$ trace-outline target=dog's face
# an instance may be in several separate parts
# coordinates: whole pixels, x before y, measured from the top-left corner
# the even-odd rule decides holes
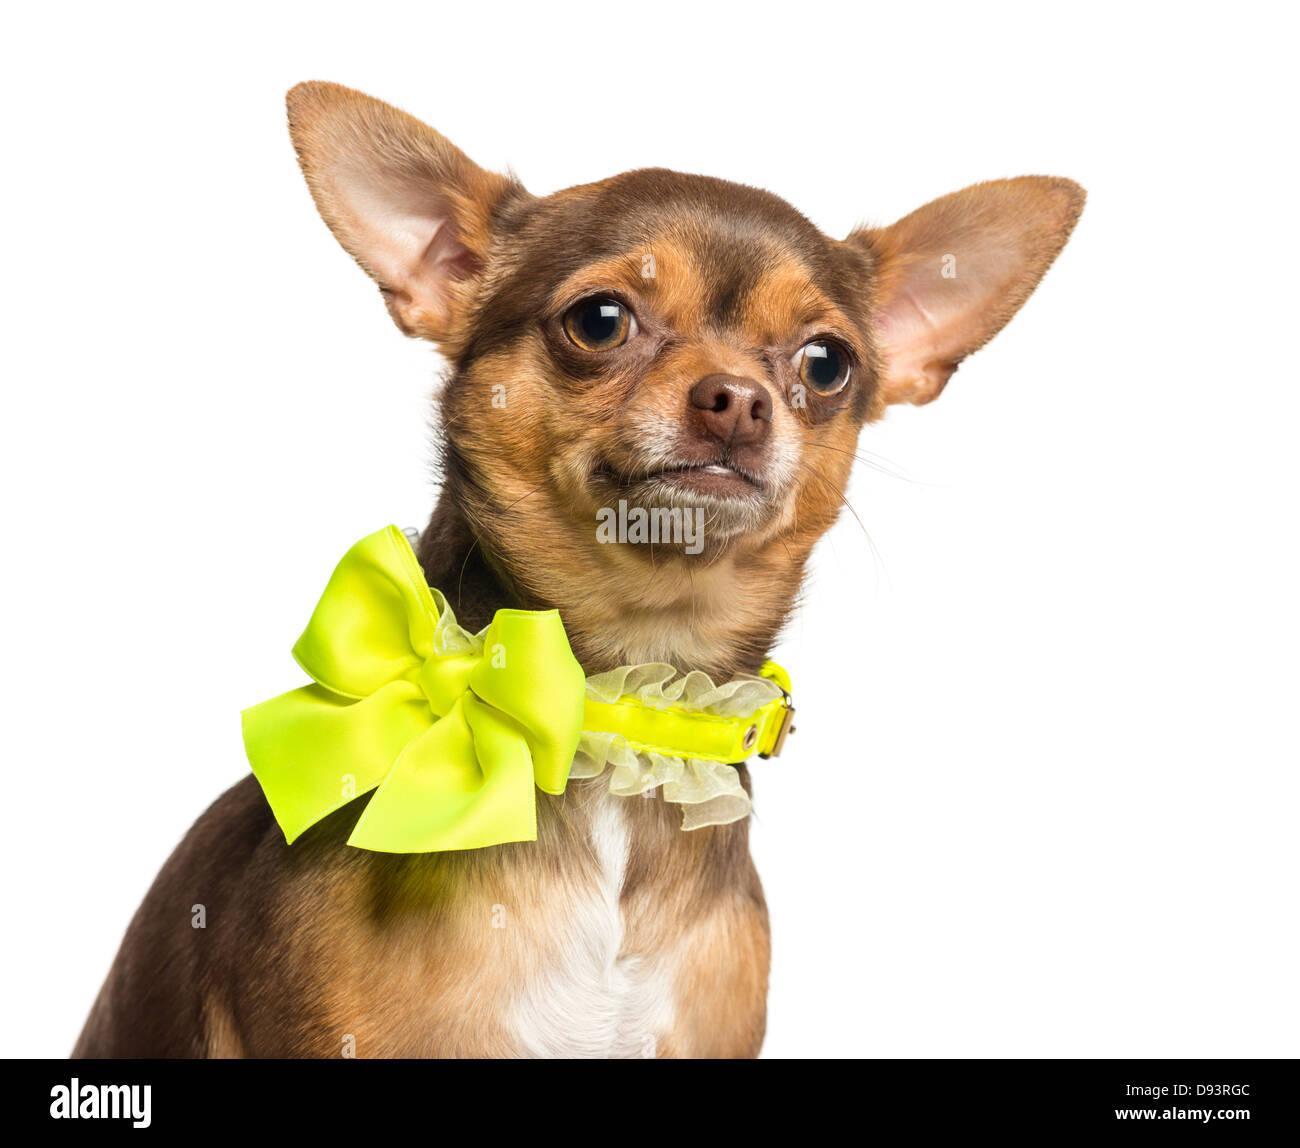
[[[485,267],[488,288],[477,301],[447,405],[458,450],[499,497],[556,515],[590,539],[602,507],[701,511],[700,562],[730,548],[759,548],[801,515],[824,526],[835,516],[859,427],[871,410],[877,374],[869,326],[870,274],[865,254],[828,240],[785,202],[765,193],[711,178],[645,170],[540,199],[520,199],[498,226],[498,241]],[[685,552],[687,542],[669,537],[628,555],[646,562]],[[488,405],[496,383],[499,407]]]
[[[312,83],[289,93],[291,132],[319,209],[342,243],[377,281],[398,327],[436,342],[455,367],[442,397],[449,473],[466,511],[520,584],[535,597],[555,599],[554,585],[597,585],[661,617],[664,605],[698,593],[710,570],[730,584],[747,569],[789,599],[811,546],[840,513],[860,429],[894,402],[925,403],[936,397],[962,358],[997,332],[1026,298],[1067,238],[1082,206],[1082,191],[1069,181],[1034,177],[979,185],[929,205],[893,226],[831,239],[775,195],[716,179],[657,170],[636,171],[539,199],[512,179],[483,171],[433,130],[387,105],[335,85]],[[623,517],[662,515],[663,528],[652,545],[606,545],[596,526],[616,511]]]

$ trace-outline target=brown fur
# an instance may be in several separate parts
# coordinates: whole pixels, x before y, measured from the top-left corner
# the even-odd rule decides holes
[[[318,208],[336,236],[376,280],[400,329],[435,340],[453,365],[441,395],[444,490],[418,554],[430,583],[444,590],[465,626],[481,628],[499,606],[559,607],[575,653],[589,673],[627,662],[665,660],[723,678],[758,669],[790,612],[812,546],[839,515],[860,429],[893,402],[933,399],[962,357],[991,337],[1017,310],[1066,240],[1083,200],[1070,181],[1032,178],[981,185],[918,211],[896,225],[831,240],[775,195],[719,180],[650,169],[536,198],[514,180],[482,171],[440,135],[397,110],[336,85],[306,84],[289,93],[291,133]],[[79,1056],[338,1056],[350,1038],[359,1056],[511,1056],[526,1052],[508,1021],[511,1004],[544,986],[572,939],[571,905],[596,894],[602,879],[590,832],[606,779],[573,782],[561,798],[539,793],[538,841],[456,853],[392,857],[345,846],[364,796],[287,846],[251,776],[213,804],[166,864],[135,918],[74,1053]],[[655,968],[673,984],[674,1020],[654,1037],[658,1056],[757,1056],[764,1033],[769,944],[767,916],[744,822],[683,833],[678,810],[658,799],[622,801],[630,849],[618,899],[624,930],[620,956]],[[647,475],[667,457],[704,466],[717,446],[691,419],[690,388],[712,373],[756,381],[776,399],[765,440],[729,450],[731,465],[769,480],[745,506],[716,500],[705,549],[600,545],[593,534],[595,511],[621,497],[645,497]],[[563,335],[564,312],[592,293],[617,297],[634,312],[641,333],[615,351],[584,352]],[[854,372],[842,393],[797,401],[793,355],[809,338],[831,336],[850,352]],[[959,278],[940,277],[939,259],[955,251]],[[192,905],[207,906],[207,929],[190,928]]]

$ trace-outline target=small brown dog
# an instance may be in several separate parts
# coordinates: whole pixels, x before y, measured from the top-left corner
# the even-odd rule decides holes
[[[399,329],[435,342],[453,367],[441,396],[444,490],[417,552],[429,585],[441,588],[467,629],[484,627],[498,607],[557,608],[585,672],[659,660],[724,679],[758,671],[790,611],[812,546],[839,515],[860,429],[895,403],[931,402],[966,356],[999,332],[1028,296],[1069,237],[1085,193],[1069,179],[1029,177],[983,183],[932,202],[891,226],[831,240],[775,195],[712,178],[645,169],[538,199],[513,179],[482,170],[439,134],[394,108],[338,85],[308,82],[288,93],[290,132],[317,207],[340,243],[375,280]],[[358,1056],[578,1056],[755,1057],[763,1042],[769,957],[768,920],[743,821],[685,832],[665,801],[615,798],[600,779],[573,780],[562,798],[538,793],[538,840],[446,854],[375,854],[344,844],[364,796],[288,845],[251,775],[207,810],[168,861],[135,917],[73,1054],[82,1057],[339,1056],[350,1040]],[[593,529],[599,510],[617,505],[705,509],[708,523],[697,545],[601,545]],[[206,905],[207,928],[190,927],[194,904]],[[490,927],[503,905],[512,927]]]

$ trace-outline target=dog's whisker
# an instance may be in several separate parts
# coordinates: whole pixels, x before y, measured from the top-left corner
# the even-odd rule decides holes
[[[467,550],[459,571],[457,586],[457,609],[460,609],[463,598],[463,583],[465,571],[469,560],[475,550],[479,548],[481,539],[481,532],[475,532],[474,540]],[[538,484],[504,508],[503,514],[507,513],[515,507],[526,498],[540,491],[542,484]]]
[[[827,450],[844,455],[886,476],[914,484],[916,480],[900,470],[893,469],[892,465],[876,456],[860,451],[849,450],[829,443],[808,442],[803,445],[809,448]]]

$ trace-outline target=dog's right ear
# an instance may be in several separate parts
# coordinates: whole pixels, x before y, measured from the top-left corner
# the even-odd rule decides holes
[[[527,193],[512,179],[481,169],[440,134],[404,112],[364,94],[333,83],[309,82],[297,85],[286,94],[290,134],[316,206],[338,241],[379,285],[391,316],[405,334],[454,343],[467,283],[481,267],[491,244],[493,214],[507,196]]]

